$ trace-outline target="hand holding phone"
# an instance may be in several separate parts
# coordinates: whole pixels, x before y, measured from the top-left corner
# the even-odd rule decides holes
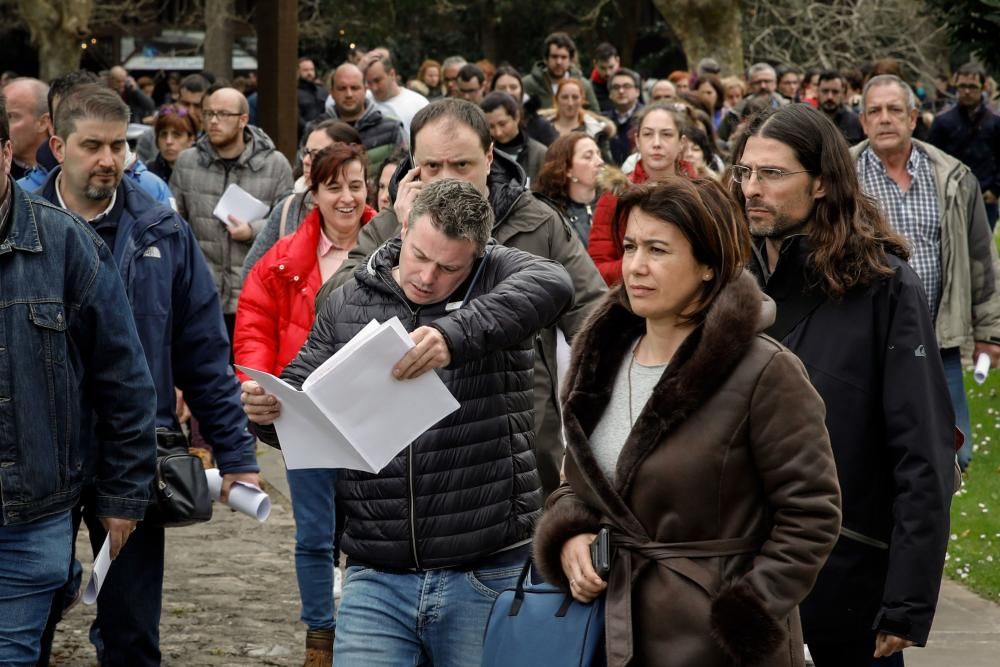
[[[603,526],[590,546],[591,558],[594,569],[596,573],[602,580],[607,581],[610,574],[611,562],[611,555],[610,532],[608,528]]]
[[[409,215],[416,198],[423,186],[420,176],[420,167],[416,166],[408,171],[404,177],[399,181],[395,200],[393,208],[402,227],[407,227],[409,223]]]

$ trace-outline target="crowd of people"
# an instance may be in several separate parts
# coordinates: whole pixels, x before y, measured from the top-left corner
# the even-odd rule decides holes
[[[530,72],[458,56],[425,60],[408,80],[387,47],[355,52],[323,77],[309,56],[297,63],[298,152],[291,163],[256,122],[255,80],[223,81],[209,73],[132,78],[120,65],[100,75],[80,70],[49,81],[6,76],[0,104],[0,288],[2,345],[18,351],[0,360],[0,664],[48,664],[55,626],[81,597],[81,569],[72,545],[84,521],[95,555],[109,535],[114,564],[99,598],[91,636],[101,665],[158,665],[166,529],[144,519],[159,446],[182,441],[222,471],[224,499],[235,481],[260,484],[256,441],[278,446],[279,402],[232,364],[267,371],[297,387],[371,320],[399,317],[415,344],[392,370],[399,382],[435,371],[460,404],[377,473],[327,469],[289,470],[305,665],[479,665],[487,619],[498,593],[513,586],[526,560],[581,604],[605,596],[609,665],[802,665],[807,647],[817,667],[903,663],[903,650],[928,642],[947,548],[950,498],[974,451],[962,374],[968,349],[1000,366],[1000,268],[993,239],[1000,193],[1000,122],[992,107],[993,81],[973,62],[929,86],[911,84],[891,58],[848,70],[805,71],[793,64],[755,63],[744,72],[724,72],[714,59],[649,80],[623,65],[613,44],[600,44],[587,64],[567,33],[548,35]],[[261,219],[216,218],[216,204],[234,183],[269,208]],[[610,531],[615,558],[603,579],[591,563],[590,544],[602,528]],[[557,362],[557,332],[573,344],[568,369]]]

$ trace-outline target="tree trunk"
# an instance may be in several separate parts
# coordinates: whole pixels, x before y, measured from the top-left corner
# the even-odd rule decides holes
[[[724,75],[742,74],[744,70],[741,24],[742,20],[741,0],[654,0],[654,4],[680,38],[688,60],[689,69],[693,69],[701,58],[714,57],[720,65]]]
[[[494,2],[490,1],[480,2],[480,44],[483,53],[483,57],[494,63],[498,62],[497,28],[498,18]]]
[[[38,47],[40,68],[39,78],[46,81],[79,68],[80,58],[82,53],[81,42],[89,33],[88,23],[93,9],[93,0],[18,0],[18,7],[22,17],[29,27],[33,43]]]
[[[233,76],[232,61],[232,53],[235,36],[233,21],[235,9],[235,0],[205,0],[205,15],[206,29],[204,45],[205,69],[213,73],[216,77],[231,81]]]

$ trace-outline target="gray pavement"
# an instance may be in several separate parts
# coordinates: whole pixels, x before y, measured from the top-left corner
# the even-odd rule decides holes
[[[264,525],[217,505],[212,522],[168,531],[161,637],[163,664],[169,666],[301,665],[305,631],[298,619],[299,608],[294,572],[294,528],[283,462],[279,451],[262,445],[258,454],[266,487],[274,501],[271,516]],[[906,650],[907,667],[1000,667],[1000,606],[986,601],[953,582],[945,580],[931,638],[926,648]],[[52,665],[96,665],[86,634],[95,609],[81,605],[72,610],[57,632]],[[78,552],[88,553],[85,528],[78,542]]]

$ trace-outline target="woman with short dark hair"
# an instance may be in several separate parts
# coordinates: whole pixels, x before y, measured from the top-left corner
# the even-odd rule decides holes
[[[808,594],[841,529],[839,486],[821,401],[797,356],[760,332],[774,321],[774,307],[744,268],[750,251],[749,231],[733,198],[715,180],[673,180],[631,188],[620,196],[616,218],[624,227],[623,283],[612,289],[576,339],[564,391],[565,483],[551,495],[534,537],[534,560],[547,580],[560,584],[582,603],[604,594],[608,664],[653,667],[746,665],[792,667],[804,663],[797,604]],[[603,529],[614,548],[609,573],[598,577],[590,556],[590,544]]]

